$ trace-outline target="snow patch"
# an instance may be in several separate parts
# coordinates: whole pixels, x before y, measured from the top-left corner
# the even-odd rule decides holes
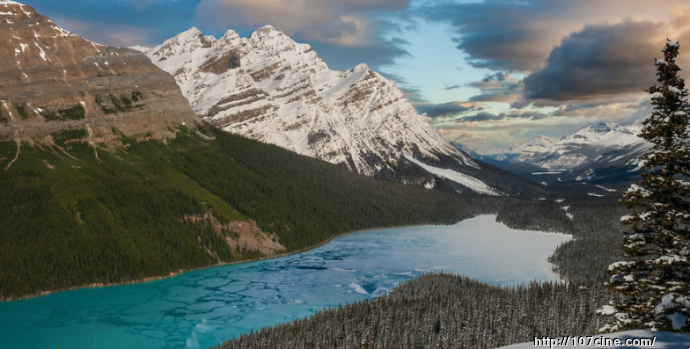
[[[480,180],[465,174],[449,169],[439,168],[425,164],[418,160],[414,159],[411,155],[405,154],[404,157],[409,161],[422,168],[428,172],[437,176],[453,181],[466,187],[478,193],[493,196],[501,196],[502,194],[498,191],[490,187]]]
[[[369,295],[369,293],[355,280],[354,280],[350,283],[349,287],[354,289],[355,292],[359,294],[365,295]]]

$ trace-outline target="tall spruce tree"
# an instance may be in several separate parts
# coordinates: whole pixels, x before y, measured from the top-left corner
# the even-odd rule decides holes
[[[663,50],[664,59],[655,61],[659,85],[653,85],[649,89],[654,110],[644,122],[640,136],[654,146],[642,156],[643,171],[642,179],[623,192],[624,196],[622,201],[633,214],[621,218],[621,223],[631,226],[624,238],[623,249],[626,260],[612,264],[608,267],[611,278],[607,285],[623,295],[623,300],[603,307],[599,310],[600,314],[607,316],[610,321],[601,331],[606,332],[635,329],[690,332],[690,251],[689,236],[690,214],[690,159],[688,115],[690,108],[687,99],[689,93],[682,78],[676,76],[680,69],[675,62],[679,48],[678,42],[668,40]]]

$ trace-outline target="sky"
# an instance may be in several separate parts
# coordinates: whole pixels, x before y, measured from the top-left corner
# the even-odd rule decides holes
[[[539,134],[557,137],[568,135],[590,124],[605,122],[628,124],[644,119],[652,111],[645,89],[655,83],[654,58],[660,58],[666,38],[681,41],[679,65],[690,71],[690,54],[684,54],[684,43],[690,43],[690,3],[686,0],[425,0],[69,0],[22,0],[64,28],[99,43],[120,46],[142,45],[152,47],[195,25],[207,35],[219,37],[230,28],[245,37],[268,23],[299,42],[309,44],[332,69],[345,70],[363,63],[395,82],[420,113],[424,113],[445,138],[483,154],[504,152],[511,146],[528,141]]]

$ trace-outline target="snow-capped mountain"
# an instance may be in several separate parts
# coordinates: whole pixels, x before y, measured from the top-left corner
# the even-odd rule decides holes
[[[343,72],[330,70],[309,45],[297,43],[283,33],[265,25],[246,39],[231,30],[218,40],[193,28],[148,51],[148,55],[154,64],[173,75],[196,113],[209,122],[229,132],[277,145],[301,154],[322,159],[368,176],[432,187],[440,185],[441,177],[407,159],[416,160],[441,170],[448,169],[465,173],[452,178],[468,178],[467,182],[454,181],[466,189],[493,195],[508,192],[489,184],[477,186],[482,180],[467,173],[481,171],[483,166],[447,141],[430,125],[426,116],[418,113],[395,85],[363,64]]]
[[[546,136],[539,136],[527,143],[510,148],[506,153],[485,157],[498,166],[513,172],[528,176],[536,180],[558,183],[569,182],[588,182],[596,184],[605,183],[615,185],[627,183],[639,176],[638,158],[651,146],[637,135],[641,132],[642,125],[638,123],[625,126],[612,123],[601,123],[588,126],[571,135],[558,139]]]

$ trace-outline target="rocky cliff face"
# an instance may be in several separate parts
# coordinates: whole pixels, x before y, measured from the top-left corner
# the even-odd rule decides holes
[[[480,165],[447,141],[429,124],[426,116],[418,114],[396,86],[363,64],[344,72],[332,71],[308,45],[297,43],[281,32],[267,25],[254,33],[248,38],[241,38],[232,30],[218,40],[211,36],[205,36],[194,27],[147,52],[152,62],[174,76],[191,105],[198,115],[227,131],[283,147],[301,154],[322,159],[365,175],[432,187],[437,185],[435,177],[405,158],[406,154],[428,164],[445,167],[479,169]]]
[[[32,7],[12,1],[0,0],[0,139],[51,141],[53,133],[68,130],[85,130],[89,142],[106,142],[120,137],[119,133],[131,136],[162,138],[172,135],[176,127],[185,124],[190,126],[198,121],[173,79],[150,62],[144,54],[133,50],[98,45],[59,27],[47,18],[36,13]]]

